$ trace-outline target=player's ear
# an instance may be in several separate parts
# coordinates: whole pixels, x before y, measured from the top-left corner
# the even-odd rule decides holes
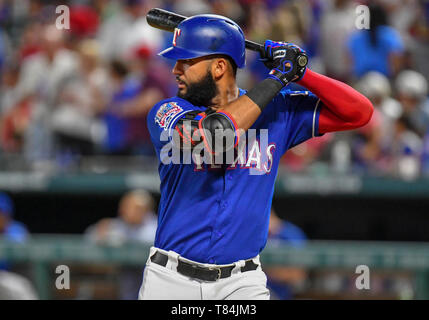
[[[222,77],[227,71],[228,67],[228,63],[226,59],[222,58],[217,58],[213,60],[212,67],[213,77],[216,79],[218,79]]]

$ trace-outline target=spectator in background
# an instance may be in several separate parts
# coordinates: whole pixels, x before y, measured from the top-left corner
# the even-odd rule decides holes
[[[0,237],[4,239],[4,240],[21,243],[27,240],[29,236],[29,233],[25,225],[13,219],[14,211],[14,204],[11,198],[5,192],[0,192]],[[0,261],[0,270],[8,270],[10,267],[8,261]]]
[[[158,59],[151,53],[170,43],[174,34],[149,27],[144,16],[149,8],[160,7],[187,15],[205,12],[226,15],[242,25],[248,39],[262,43],[267,38],[290,41],[300,44],[312,56],[310,68],[350,83],[354,78],[365,79],[369,92],[365,93],[377,107],[372,122],[364,128],[353,133],[331,134],[292,149],[281,161],[290,170],[304,172],[326,168],[330,158],[332,167],[345,168],[376,169],[372,172],[391,172],[395,157],[393,137],[398,128],[408,127],[421,138],[425,134],[425,155],[429,159],[428,107],[423,98],[421,80],[403,80],[397,95],[395,86],[389,96],[385,96],[386,79],[395,80],[396,72],[405,69],[418,70],[427,80],[429,75],[429,2],[416,0],[377,0],[371,2],[371,30],[356,30],[356,5],[369,1],[343,0],[233,0],[192,0],[186,1],[118,0],[65,1],[70,7],[71,30],[55,30],[55,6],[45,1],[23,0],[19,1],[0,1],[0,63],[2,74],[2,84],[0,95],[0,140],[4,164],[18,166],[29,164],[34,169],[71,169],[82,163],[80,155],[102,154],[111,155],[153,155],[153,149],[148,139],[145,117],[148,109],[168,91],[167,97],[176,93],[174,79],[163,64],[170,62]],[[259,53],[248,50],[246,54],[247,67],[237,73],[240,87],[247,88],[266,76],[267,70],[259,60]],[[378,72],[378,76],[365,77],[370,71]],[[342,161],[354,154],[353,163]],[[290,84],[290,89],[303,89],[295,84]],[[405,120],[395,125],[400,116],[405,116]],[[335,165],[342,162],[348,165]]]
[[[12,48],[11,45],[8,35],[4,32],[2,27],[0,25],[0,73],[1,73],[4,67],[8,62],[10,58]]]
[[[422,172],[423,174],[426,178],[429,177],[429,127],[423,139],[422,161],[422,168],[421,166]]]
[[[97,243],[114,244],[121,244],[128,241],[134,241],[148,243],[152,243],[155,238],[157,223],[157,219],[154,213],[154,202],[152,196],[147,192],[143,190],[134,190],[125,194],[121,199],[119,205],[117,218],[106,218],[101,220],[96,224],[89,227],[85,233],[90,240]]]
[[[210,0],[211,11],[215,14],[227,16],[240,25],[244,25],[244,20],[245,16],[244,11],[244,5],[242,1],[241,6],[239,1],[221,0]],[[203,12],[207,13],[208,11]]]
[[[356,84],[356,89],[369,98],[375,107],[373,116],[370,122],[364,127],[359,129],[353,140],[354,161],[358,167],[362,167],[370,171],[375,174],[384,173],[390,173],[392,169],[392,160],[390,156],[390,147],[393,143],[396,123],[403,113],[402,107],[400,103],[392,97],[392,89],[388,78],[384,75],[375,71],[371,71],[363,76],[360,81]]]
[[[380,73],[375,71],[371,71],[364,75],[359,82],[355,84],[356,89],[369,98],[375,107],[387,117],[392,120],[396,120],[402,115],[403,111],[401,104],[397,100],[393,98],[393,91],[389,79],[384,75]],[[390,136],[391,131],[385,134]]]
[[[399,32],[404,42],[406,48],[412,49],[414,46],[413,34],[414,32],[412,29],[417,20],[423,20],[424,18],[421,13],[423,13],[424,9],[422,3],[425,1],[415,0],[377,0],[378,3],[383,6],[386,11],[389,24]]]
[[[428,83],[424,76],[418,72],[413,70],[404,70],[395,78],[395,88],[398,100],[401,104],[404,113],[408,118],[412,125],[420,136],[424,135],[429,127],[429,110],[428,89]]]
[[[187,16],[191,16],[204,13],[211,12],[211,8],[209,3],[205,0],[182,0],[180,1],[173,1],[172,6],[172,11]]]
[[[92,155],[99,149],[102,143],[103,135],[105,129],[101,121],[98,117],[99,113],[104,109],[110,94],[110,83],[107,72],[99,59],[99,48],[96,41],[88,39],[83,39],[77,47],[77,51],[79,59],[79,68],[76,72],[75,76],[68,81],[60,94],[58,104],[52,115],[52,128],[55,134],[57,151],[62,153],[69,152],[79,155]]]
[[[272,243],[284,243],[285,241],[289,244],[293,246],[298,247],[305,245],[307,238],[305,234],[302,229],[292,223],[285,220],[279,217],[274,209],[272,209],[271,212],[269,224],[269,238]]]
[[[416,133],[416,129],[410,120],[406,115],[404,115],[398,119],[396,123],[394,137],[394,141],[391,147],[394,160],[394,176],[398,177],[405,180],[414,180],[419,177],[421,170],[421,158],[423,150],[423,139]]]
[[[119,206],[119,216],[116,218],[109,218],[103,219],[88,228],[85,233],[87,238],[92,242],[100,244],[121,245],[127,242],[140,242],[148,244],[153,244],[157,226],[157,220],[154,211],[154,203],[153,199],[149,193],[143,190],[135,190],[127,193],[121,198]],[[140,267],[121,267],[119,274],[119,292],[121,299],[128,300],[133,300],[137,299],[142,279],[142,272]]]
[[[244,30],[246,37],[254,41],[262,43],[268,38],[270,38],[272,27],[270,21],[271,17],[266,3],[259,1],[250,1],[247,3],[246,18],[243,31]],[[247,67],[241,70],[237,74],[237,81],[244,88],[251,88],[258,82],[265,78],[268,71],[266,67],[260,62],[260,54],[257,52],[253,52],[250,50],[246,50],[246,63]]]
[[[169,79],[173,80],[170,71],[161,59],[152,59],[153,55],[149,47],[143,46],[137,48],[130,56],[127,60],[129,71],[128,81],[139,84],[138,91],[134,97],[122,102],[120,108],[116,108],[116,115],[122,119],[127,123],[128,143],[135,149],[134,153],[146,155],[154,155],[154,151],[147,127],[146,116],[155,103],[175,93],[176,87],[173,81],[168,81]]]
[[[112,60],[109,66],[109,71],[112,84],[112,95],[105,108],[102,115],[106,129],[106,133],[104,143],[104,150],[107,154],[114,155],[130,155],[134,154],[133,133],[130,123],[130,119],[124,116],[124,110],[129,102],[135,100],[141,90],[141,82],[134,77],[130,77],[129,68],[122,60]]]
[[[20,95],[20,100],[27,101],[31,104],[30,124],[25,134],[24,154],[31,164],[35,166],[39,165],[52,158],[53,154],[51,119],[52,112],[58,102],[59,95],[67,81],[73,78],[78,67],[78,59],[75,53],[69,50],[64,47],[64,33],[53,25],[46,25],[43,29],[41,45],[41,50],[25,59],[22,65],[17,89]]]
[[[12,200],[5,192],[0,192],[0,234],[7,240],[18,242],[24,242],[29,237],[29,233],[25,225],[13,219],[14,211],[14,205]]]
[[[410,57],[413,63],[412,68],[419,71],[424,75],[426,79],[429,79],[429,63],[427,63],[427,58],[429,55],[429,1],[419,1],[418,8],[415,13],[415,16],[411,18],[413,23],[409,26],[408,31],[411,38],[408,44],[410,47]]]
[[[4,69],[1,78],[0,101],[0,132],[1,150],[10,154],[20,154],[25,141],[24,140],[26,131],[30,123],[31,107],[30,99],[21,99],[17,84],[19,80],[20,68],[19,64],[10,62]]]
[[[172,86],[176,89],[170,72],[164,62],[157,59],[151,58],[151,52],[149,47],[143,46],[137,48],[129,53],[126,62],[122,60],[113,60],[110,64],[110,77],[112,80],[111,90],[113,94],[107,104],[103,113],[103,118],[106,130],[104,145],[105,152],[114,155],[134,155],[138,154],[149,155],[153,155],[154,151],[147,128],[146,119],[147,114],[157,101],[168,96],[172,93]]]
[[[326,72],[327,76],[343,81],[348,80],[350,72],[347,45],[346,47],[347,40],[355,29],[354,21],[356,20],[355,5],[351,0],[333,0],[324,2],[324,8],[321,19],[320,26],[320,30],[321,34],[319,43],[321,56]]]
[[[336,134],[332,133],[323,136],[317,139],[311,139],[299,145],[294,147],[289,150],[283,155],[281,159],[281,163],[285,165],[289,171],[294,172],[303,172],[307,169],[314,163],[319,160],[323,157],[323,153],[325,149],[331,142]]]
[[[271,34],[272,27],[270,21],[270,12],[268,8],[266,3],[262,1],[250,1],[247,5],[245,28],[245,32],[247,37],[255,41],[263,43],[267,36]]]
[[[303,284],[303,283],[307,277],[306,271],[298,267],[290,267],[275,266],[271,267],[266,267],[265,270],[268,279],[267,286],[270,290],[272,299],[286,300],[294,298],[294,288]],[[305,245],[307,238],[304,232],[297,226],[278,217],[274,209],[272,207],[270,218],[268,240],[271,245],[276,245],[287,244],[294,247],[300,247]]]
[[[83,4],[79,4],[78,2],[70,7],[70,29],[71,35],[77,39],[85,38],[86,37],[91,37],[95,36],[99,26],[99,19],[98,12],[91,6]]]
[[[103,0],[92,0],[91,2],[91,6],[97,13],[100,22],[104,22],[120,11],[121,11],[121,4],[119,1]]]
[[[305,43],[310,23],[309,19],[312,16],[309,4],[305,1],[290,0],[282,3],[274,7],[270,14],[274,16],[269,20],[271,25],[271,39],[276,39],[288,42],[294,43],[305,48]],[[259,28],[259,24],[254,27]]]
[[[34,54],[38,53],[41,49],[41,36],[43,32],[43,26],[40,22],[36,21],[31,21],[23,30],[21,36],[17,44],[18,47],[16,49],[17,59],[21,64],[26,59]]]
[[[60,92],[65,81],[70,77],[74,75],[74,72],[78,66],[78,59],[75,53],[65,48],[65,37],[64,33],[53,25],[47,25],[43,27],[40,43],[40,51],[27,57],[23,62],[21,70],[19,86],[20,92],[23,97],[28,96],[34,96],[40,102],[52,107],[55,103],[59,92]]]
[[[38,298],[37,292],[31,282],[26,278],[18,274],[2,270],[0,270],[0,300],[37,300]]]
[[[161,31],[148,25],[145,15],[151,6],[151,1],[135,0],[124,0],[122,4],[121,10],[103,22],[98,31],[97,39],[100,44],[100,51],[104,60],[109,61],[113,59],[119,59],[123,58],[133,50],[142,45],[149,47],[154,51],[160,49],[163,39],[163,35]]]
[[[388,25],[386,13],[384,9],[378,5],[370,5],[370,30],[365,29],[354,32],[349,38],[347,44],[351,60],[352,75],[359,78],[369,71],[377,71],[390,78],[398,73],[402,66],[404,47],[402,39],[399,33],[394,29]]]
[[[424,76],[417,72],[412,70],[404,70],[399,74],[395,80],[395,87],[398,101],[400,102],[403,110],[403,115],[396,123],[394,138],[391,147],[392,153],[395,160],[395,168],[394,175],[406,180],[412,180],[416,179],[420,176],[421,172],[426,170],[427,163],[425,159],[427,155],[425,153],[425,143],[424,138],[428,131],[429,125],[429,115],[428,84]],[[423,160],[423,168],[422,165],[422,158]]]

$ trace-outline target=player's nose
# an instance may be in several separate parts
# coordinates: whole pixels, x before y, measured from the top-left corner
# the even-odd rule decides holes
[[[183,73],[183,65],[180,61],[176,61],[175,66],[173,68],[172,73],[175,75],[182,75]]]

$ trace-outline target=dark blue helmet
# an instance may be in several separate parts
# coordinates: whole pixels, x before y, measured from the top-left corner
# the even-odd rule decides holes
[[[175,30],[173,40],[173,46],[159,53],[159,55],[169,59],[180,60],[191,59],[216,54],[221,54],[229,56],[236,64],[239,69],[245,67],[245,39],[244,34],[240,27],[233,21],[223,16],[210,14],[203,14],[190,17],[182,21]]]

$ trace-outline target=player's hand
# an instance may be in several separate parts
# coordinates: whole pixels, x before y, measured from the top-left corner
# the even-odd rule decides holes
[[[279,42],[275,42],[267,39],[264,46],[265,52],[264,63],[270,70],[269,77],[281,82],[284,87],[291,82],[300,80],[304,75],[308,61],[308,58],[304,50],[297,46],[291,43]]]

